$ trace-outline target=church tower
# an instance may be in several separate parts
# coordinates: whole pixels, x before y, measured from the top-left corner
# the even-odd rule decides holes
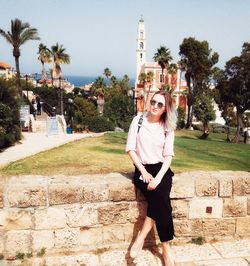
[[[143,18],[141,17],[138,24],[137,39],[137,44],[136,55],[137,59],[136,80],[136,84],[140,83],[139,82],[138,78],[141,72],[142,67],[146,62],[146,41],[145,26]]]

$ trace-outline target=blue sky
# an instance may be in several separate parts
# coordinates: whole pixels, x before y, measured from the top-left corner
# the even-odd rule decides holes
[[[170,50],[175,62],[179,60],[179,46],[185,37],[195,37],[198,41],[207,40],[212,50],[218,52],[220,56],[218,66],[223,67],[226,61],[232,57],[240,54],[242,44],[246,41],[250,42],[250,0],[181,0],[175,1],[161,0],[43,0],[0,0],[0,27],[6,31],[10,29],[10,19],[19,18],[24,22],[28,22],[38,30],[41,41],[31,41],[22,46],[20,61],[21,72],[26,73],[40,72],[41,66],[37,58],[38,44],[42,42],[49,47],[57,42],[65,47],[71,58],[71,64],[62,66],[63,75],[101,76],[105,67],[109,67],[113,74],[120,77],[127,73],[131,78],[135,78],[136,64],[136,42],[138,22],[142,14],[146,25],[147,47],[147,61],[151,61],[154,54],[161,45],[165,45]],[[11,48],[1,36],[0,39],[0,61],[4,61],[14,66],[14,61]]]

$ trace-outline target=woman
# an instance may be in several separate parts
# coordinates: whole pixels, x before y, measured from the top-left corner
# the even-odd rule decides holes
[[[143,247],[144,241],[147,235],[156,223],[157,232],[162,243],[163,254],[162,252],[165,265],[170,266],[175,265],[170,252],[168,241],[173,239],[174,232],[172,216],[172,210],[169,196],[172,184],[172,176],[175,174],[169,169],[174,153],[173,149],[174,139],[174,131],[176,123],[176,114],[171,97],[168,92],[160,91],[154,94],[150,102],[150,111],[142,116],[136,116],[133,120],[130,126],[126,147],[128,153],[135,166],[134,179],[134,183],[142,192],[148,203],[147,215],[141,230],[138,235],[130,251],[130,257],[135,258]]]

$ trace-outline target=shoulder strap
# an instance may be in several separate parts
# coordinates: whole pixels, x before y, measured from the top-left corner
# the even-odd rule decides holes
[[[140,117],[139,121],[138,122],[138,127],[137,134],[138,134],[142,125],[143,119],[143,113]]]

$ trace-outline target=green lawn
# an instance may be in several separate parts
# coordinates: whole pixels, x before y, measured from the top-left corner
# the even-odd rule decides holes
[[[133,171],[133,166],[128,156],[124,150],[127,134],[125,133],[108,133],[101,137],[84,139],[44,152],[10,164],[5,167],[0,169],[0,175],[5,176],[25,174],[53,175],[60,174],[69,175],[92,174],[115,172],[125,173],[129,173]],[[175,148],[175,156],[172,165],[173,171],[178,172],[201,170],[209,171],[218,170],[237,170],[250,171],[250,145],[242,144],[233,144],[225,142],[226,134],[211,134],[208,140],[201,140],[197,138],[202,133],[198,131],[183,131],[176,131]]]

